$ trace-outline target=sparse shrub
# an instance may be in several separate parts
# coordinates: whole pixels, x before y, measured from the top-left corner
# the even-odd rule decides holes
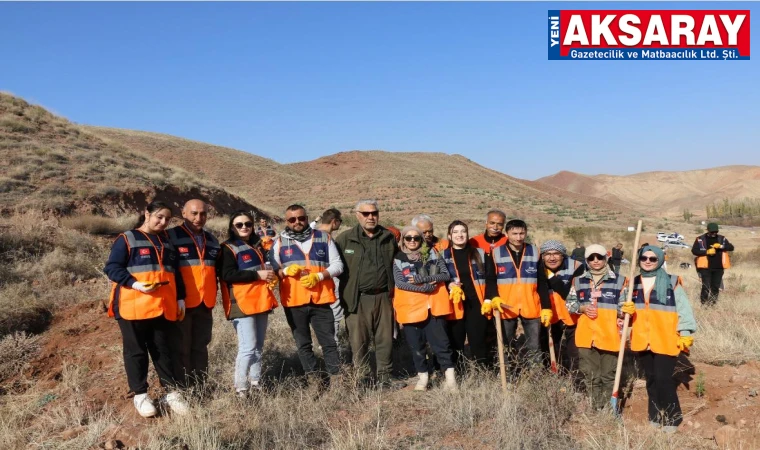
[[[61,226],[82,232],[95,235],[111,235],[120,233],[130,228],[131,224],[134,220],[132,217],[126,217],[114,218],[91,215],[78,215],[76,216],[66,217],[61,219]]]
[[[28,124],[22,119],[16,116],[9,114],[5,114],[2,116],[0,116],[0,128],[5,128],[12,132],[25,133],[29,133],[35,130],[35,127]]]
[[[39,337],[22,332],[16,332],[0,339],[0,380],[5,380],[17,375],[27,366],[29,359],[39,348]]]

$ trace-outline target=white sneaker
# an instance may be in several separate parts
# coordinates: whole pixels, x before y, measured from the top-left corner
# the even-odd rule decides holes
[[[134,405],[139,414],[144,418],[148,418],[153,417],[157,415],[157,410],[154,405],[152,400],[147,393],[135,395],[133,399]]]
[[[444,386],[444,390],[448,391],[457,392],[458,388],[456,382],[455,369],[453,368],[446,369],[444,374],[445,376]]]
[[[418,380],[415,386],[414,390],[417,391],[426,391],[427,389],[429,379],[429,375],[426,371],[425,373],[418,373]]]
[[[172,412],[178,415],[185,415],[189,413],[189,406],[183,397],[180,392],[174,391],[167,394],[165,398],[166,405],[170,408]]]

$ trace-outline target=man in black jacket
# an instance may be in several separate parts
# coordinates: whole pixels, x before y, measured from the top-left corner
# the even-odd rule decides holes
[[[623,258],[623,244],[619,243],[614,247],[612,248],[611,253],[610,261],[610,265],[613,271],[617,274],[619,274],[620,268],[621,263]]]
[[[718,234],[719,228],[718,223],[709,223],[707,226],[707,233],[696,238],[692,248],[692,252],[695,257],[695,264],[702,281],[702,287],[700,297],[702,305],[711,305],[717,302],[724,270],[730,268],[730,261],[728,252],[734,251],[734,246],[723,236]]]
[[[354,365],[365,377],[369,375],[369,341],[374,341],[378,386],[383,387],[392,387],[391,377],[394,315],[392,304],[393,291],[395,284],[393,277],[393,259],[398,248],[393,234],[379,224],[379,210],[377,202],[373,200],[362,200],[355,207],[358,225],[340,234],[335,241],[344,264],[344,269],[339,282],[340,298],[344,305],[345,320],[352,352]]]

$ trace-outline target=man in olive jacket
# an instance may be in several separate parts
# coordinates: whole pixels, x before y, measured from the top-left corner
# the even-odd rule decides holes
[[[338,236],[335,241],[344,263],[344,270],[340,277],[339,290],[341,300],[344,304],[345,318],[354,364],[366,378],[369,374],[369,341],[374,340],[377,374],[377,378],[380,387],[391,387],[393,332],[394,315],[392,305],[394,283],[392,266],[397,247],[394,235],[379,224],[379,210],[377,202],[373,200],[362,200],[356,206],[356,216],[359,224]]]

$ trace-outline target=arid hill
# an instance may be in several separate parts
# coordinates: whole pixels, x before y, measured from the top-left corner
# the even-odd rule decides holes
[[[109,215],[132,214],[155,197],[179,205],[189,198],[197,197],[208,201],[217,213],[227,213],[239,208],[257,210],[253,205],[215,185],[167,162],[130,149],[117,142],[106,140],[81,127],[12,95],[0,93],[0,210],[6,212],[36,209],[64,215],[76,212]]]
[[[481,166],[462,156],[439,153],[410,153],[375,151],[347,151],[306,162],[283,164],[241,151],[159,134],[109,128],[84,127],[95,134],[130,149],[179,167],[207,181],[221,186],[275,213],[280,213],[282,208],[291,203],[303,203],[313,214],[332,206],[348,213],[358,199],[375,197],[380,201],[384,219],[397,224],[407,223],[414,214],[424,212],[432,214],[440,224],[456,218],[481,221],[489,208],[502,208],[512,217],[521,217],[550,226],[599,222],[616,223],[630,223],[630,218],[623,214],[624,208],[604,200],[589,201],[582,196],[543,184],[518,179]]]
[[[595,197],[623,204],[628,204],[637,209],[656,212],[672,217],[680,216],[687,208],[699,218],[705,218],[705,205],[725,199],[734,200],[760,197],[760,166],[725,166],[710,169],[675,172],[662,171],[641,173],[626,176],[600,175],[584,175],[567,171],[563,171],[537,180],[538,183],[549,185],[572,192]]]

